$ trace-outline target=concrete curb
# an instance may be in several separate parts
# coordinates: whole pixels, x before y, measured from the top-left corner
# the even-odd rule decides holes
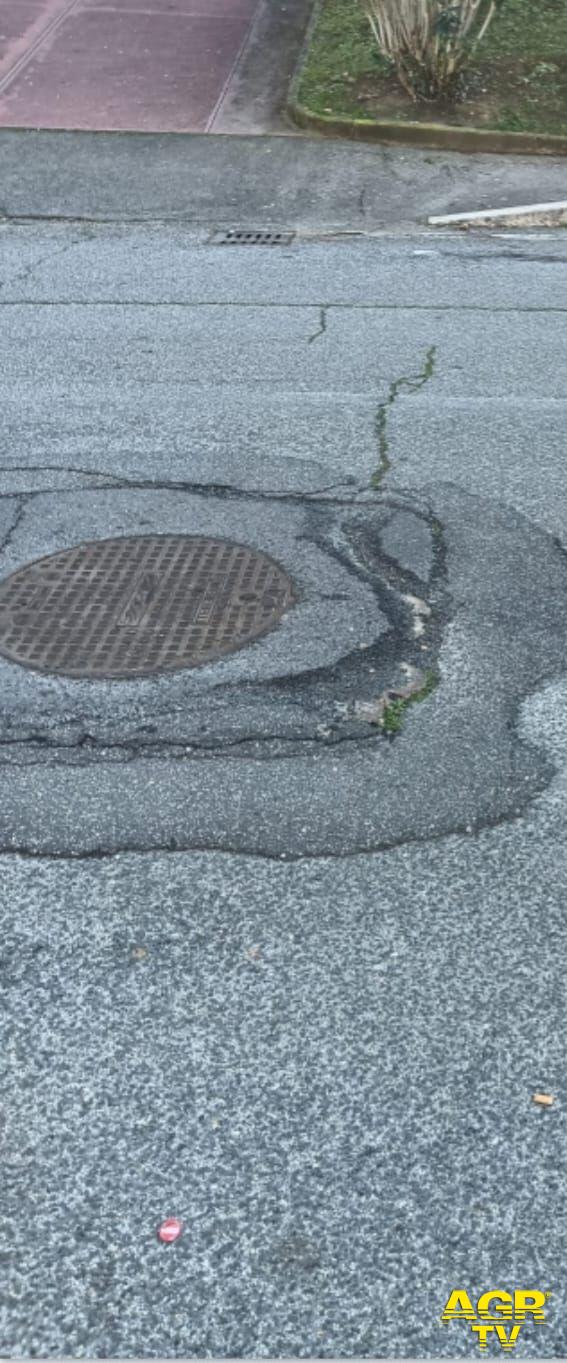
[[[354,140],[379,143],[394,143],[432,149],[482,153],[561,156],[567,156],[567,137],[538,134],[509,133],[471,128],[453,128],[446,125],[407,122],[403,123],[381,120],[351,120],[337,116],[316,114],[297,102],[290,93],[286,107],[289,117],[300,127],[326,135],[333,135]]]
[[[378,143],[391,143],[451,151],[504,154],[567,156],[567,136],[508,132],[475,128],[463,128],[433,123],[402,122],[390,120],[350,119],[345,117],[314,113],[299,101],[298,94],[302,72],[306,61],[312,37],[322,6],[322,0],[316,0],[295,71],[291,81],[286,106],[287,115],[298,127],[325,135]]]
[[[482,224],[488,222],[501,221],[505,222],[510,219],[550,217],[567,218],[567,201],[552,202],[513,206],[508,207],[437,216],[430,216],[427,221],[430,226],[449,226],[473,223]]]

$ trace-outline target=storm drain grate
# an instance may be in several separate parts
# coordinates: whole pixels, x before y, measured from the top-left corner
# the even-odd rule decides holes
[[[295,233],[270,230],[242,230],[230,229],[225,231],[220,230],[214,233],[211,239],[212,244],[225,245],[263,245],[270,246],[287,245],[294,239]]]
[[[237,543],[213,538],[165,535],[118,538],[85,543],[29,564],[0,582],[0,653],[27,668],[79,678],[128,678],[195,667],[237,650],[270,630],[294,602],[293,583],[285,570],[268,555]]]

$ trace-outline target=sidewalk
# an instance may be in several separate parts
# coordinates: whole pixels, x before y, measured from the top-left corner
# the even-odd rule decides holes
[[[211,130],[238,67],[254,37],[254,29],[263,17],[264,0],[0,0],[0,126],[72,129],[195,132]]]

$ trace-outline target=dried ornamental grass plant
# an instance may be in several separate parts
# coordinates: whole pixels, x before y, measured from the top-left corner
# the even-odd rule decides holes
[[[454,97],[458,77],[470,55],[482,40],[503,0],[362,0],[378,49],[393,63],[400,81],[413,100]]]

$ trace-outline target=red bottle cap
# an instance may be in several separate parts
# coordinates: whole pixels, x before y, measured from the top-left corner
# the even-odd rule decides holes
[[[180,1236],[182,1229],[182,1221],[176,1218],[167,1218],[160,1226],[157,1233],[160,1240],[165,1243],[172,1243]]]

